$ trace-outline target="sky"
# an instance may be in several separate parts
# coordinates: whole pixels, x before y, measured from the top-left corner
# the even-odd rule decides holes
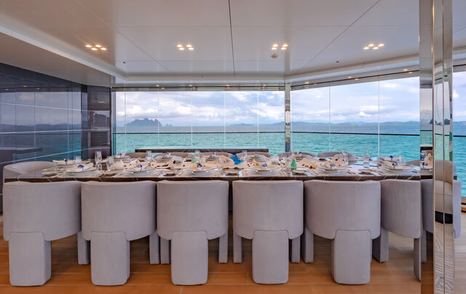
[[[136,119],[148,118],[157,119],[164,125],[185,126],[214,126],[234,124],[265,124],[283,122],[284,96],[282,91],[186,91],[184,92],[117,92],[116,99],[117,125],[121,126]],[[356,122],[419,121],[419,81],[418,77],[400,79],[352,84],[320,88],[292,91],[291,95],[292,121],[333,123]],[[466,120],[466,71],[454,74],[454,89],[453,93],[454,109],[454,121]]]

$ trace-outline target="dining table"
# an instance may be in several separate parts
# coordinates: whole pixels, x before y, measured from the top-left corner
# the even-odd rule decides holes
[[[351,181],[361,181],[372,180],[377,181],[389,179],[418,180],[432,178],[432,173],[430,169],[422,169],[418,166],[411,166],[388,159],[375,158],[369,161],[357,158],[348,161],[338,157],[326,158],[309,157],[298,154],[292,154],[284,158],[276,156],[260,156],[252,154],[236,163],[231,159],[224,156],[206,155],[190,153],[184,158],[164,153],[160,154],[151,154],[145,158],[120,157],[116,156],[110,157],[97,164],[90,160],[76,162],[72,160],[55,161],[55,165],[49,168],[24,174],[13,178],[6,178],[4,182],[19,181],[33,182],[88,181],[114,182],[175,180],[176,181],[199,180],[223,180],[227,181],[244,180],[297,180],[301,181],[314,180]]]

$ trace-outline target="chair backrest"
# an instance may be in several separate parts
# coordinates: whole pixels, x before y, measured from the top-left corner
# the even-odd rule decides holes
[[[254,237],[255,231],[266,230],[281,230],[288,231],[290,240],[301,235],[303,231],[303,183],[300,181],[235,181],[233,184],[233,222],[234,230],[238,235],[250,239]]]
[[[338,230],[369,230],[372,238],[377,238],[380,234],[381,191],[379,182],[371,181],[363,181],[359,182],[351,181],[328,181],[314,180],[304,182],[305,196],[305,216],[306,226],[315,234],[328,239],[334,239]]]
[[[113,232],[117,231],[125,233],[128,240],[134,240],[151,234],[155,232],[156,224],[156,184],[151,181],[142,181],[140,182],[88,182],[82,183],[81,195],[82,203],[82,229],[84,238],[90,240],[92,232]]]
[[[227,181],[207,180],[209,181],[160,181],[157,185],[157,232],[164,239],[171,240],[173,232],[188,232],[205,231],[208,239],[218,238],[226,233],[228,228],[228,190],[229,186]]]
[[[54,166],[54,162],[44,161],[26,161],[24,162],[20,162],[11,164],[4,166],[3,171],[3,183],[6,178],[15,178],[21,175],[40,170],[53,166]]]
[[[422,231],[422,210],[421,187],[420,181],[406,180],[394,180],[384,180],[380,182],[381,186],[381,222],[382,226],[389,231],[399,234],[406,237],[415,238],[420,238]]]
[[[66,237],[75,234],[80,231],[81,225],[80,183],[73,181],[68,181],[64,182],[39,183],[17,182],[11,182],[4,184],[3,190],[4,216],[4,239],[8,241],[8,236],[10,232],[42,232],[45,240],[54,240]]]
[[[436,198],[436,206],[439,210],[443,206],[445,200],[445,212],[453,215],[453,223],[455,238],[459,237],[461,233],[461,182],[454,179],[452,189],[451,191],[448,187],[452,185],[445,185],[445,193],[453,196],[445,199],[441,198]],[[433,233],[434,219],[433,183],[433,179],[426,179],[421,181],[422,208],[423,226],[426,231]],[[443,188],[442,181],[437,181],[439,192],[443,194]]]

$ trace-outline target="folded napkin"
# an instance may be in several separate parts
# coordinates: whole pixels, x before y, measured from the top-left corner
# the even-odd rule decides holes
[[[88,171],[94,168],[94,164],[92,163],[89,163],[85,164],[79,164],[65,170],[68,172],[72,172],[72,173]]]
[[[122,160],[117,160],[117,162],[116,160],[112,166],[112,170],[121,170],[125,168],[125,166]]]

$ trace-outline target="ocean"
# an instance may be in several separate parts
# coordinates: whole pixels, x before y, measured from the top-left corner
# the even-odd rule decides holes
[[[192,146],[213,148],[218,147],[265,147],[269,149],[270,153],[276,155],[284,152],[284,132],[267,132],[229,133],[218,132],[214,133],[180,133],[176,134],[152,133],[114,133],[114,149],[116,153],[127,152],[132,152],[137,148],[145,147]],[[373,157],[382,156],[403,156],[406,161],[419,159],[419,136],[389,135],[331,134],[301,133],[292,133],[292,150],[296,152],[303,151],[315,153],[331,150],[348,152],[358,156],[369,155]],[[462,187],[462,195],[466,195],[466,137],[454,137],[453,141],[454,159],[456,166],[458,178],[464,183]]]

